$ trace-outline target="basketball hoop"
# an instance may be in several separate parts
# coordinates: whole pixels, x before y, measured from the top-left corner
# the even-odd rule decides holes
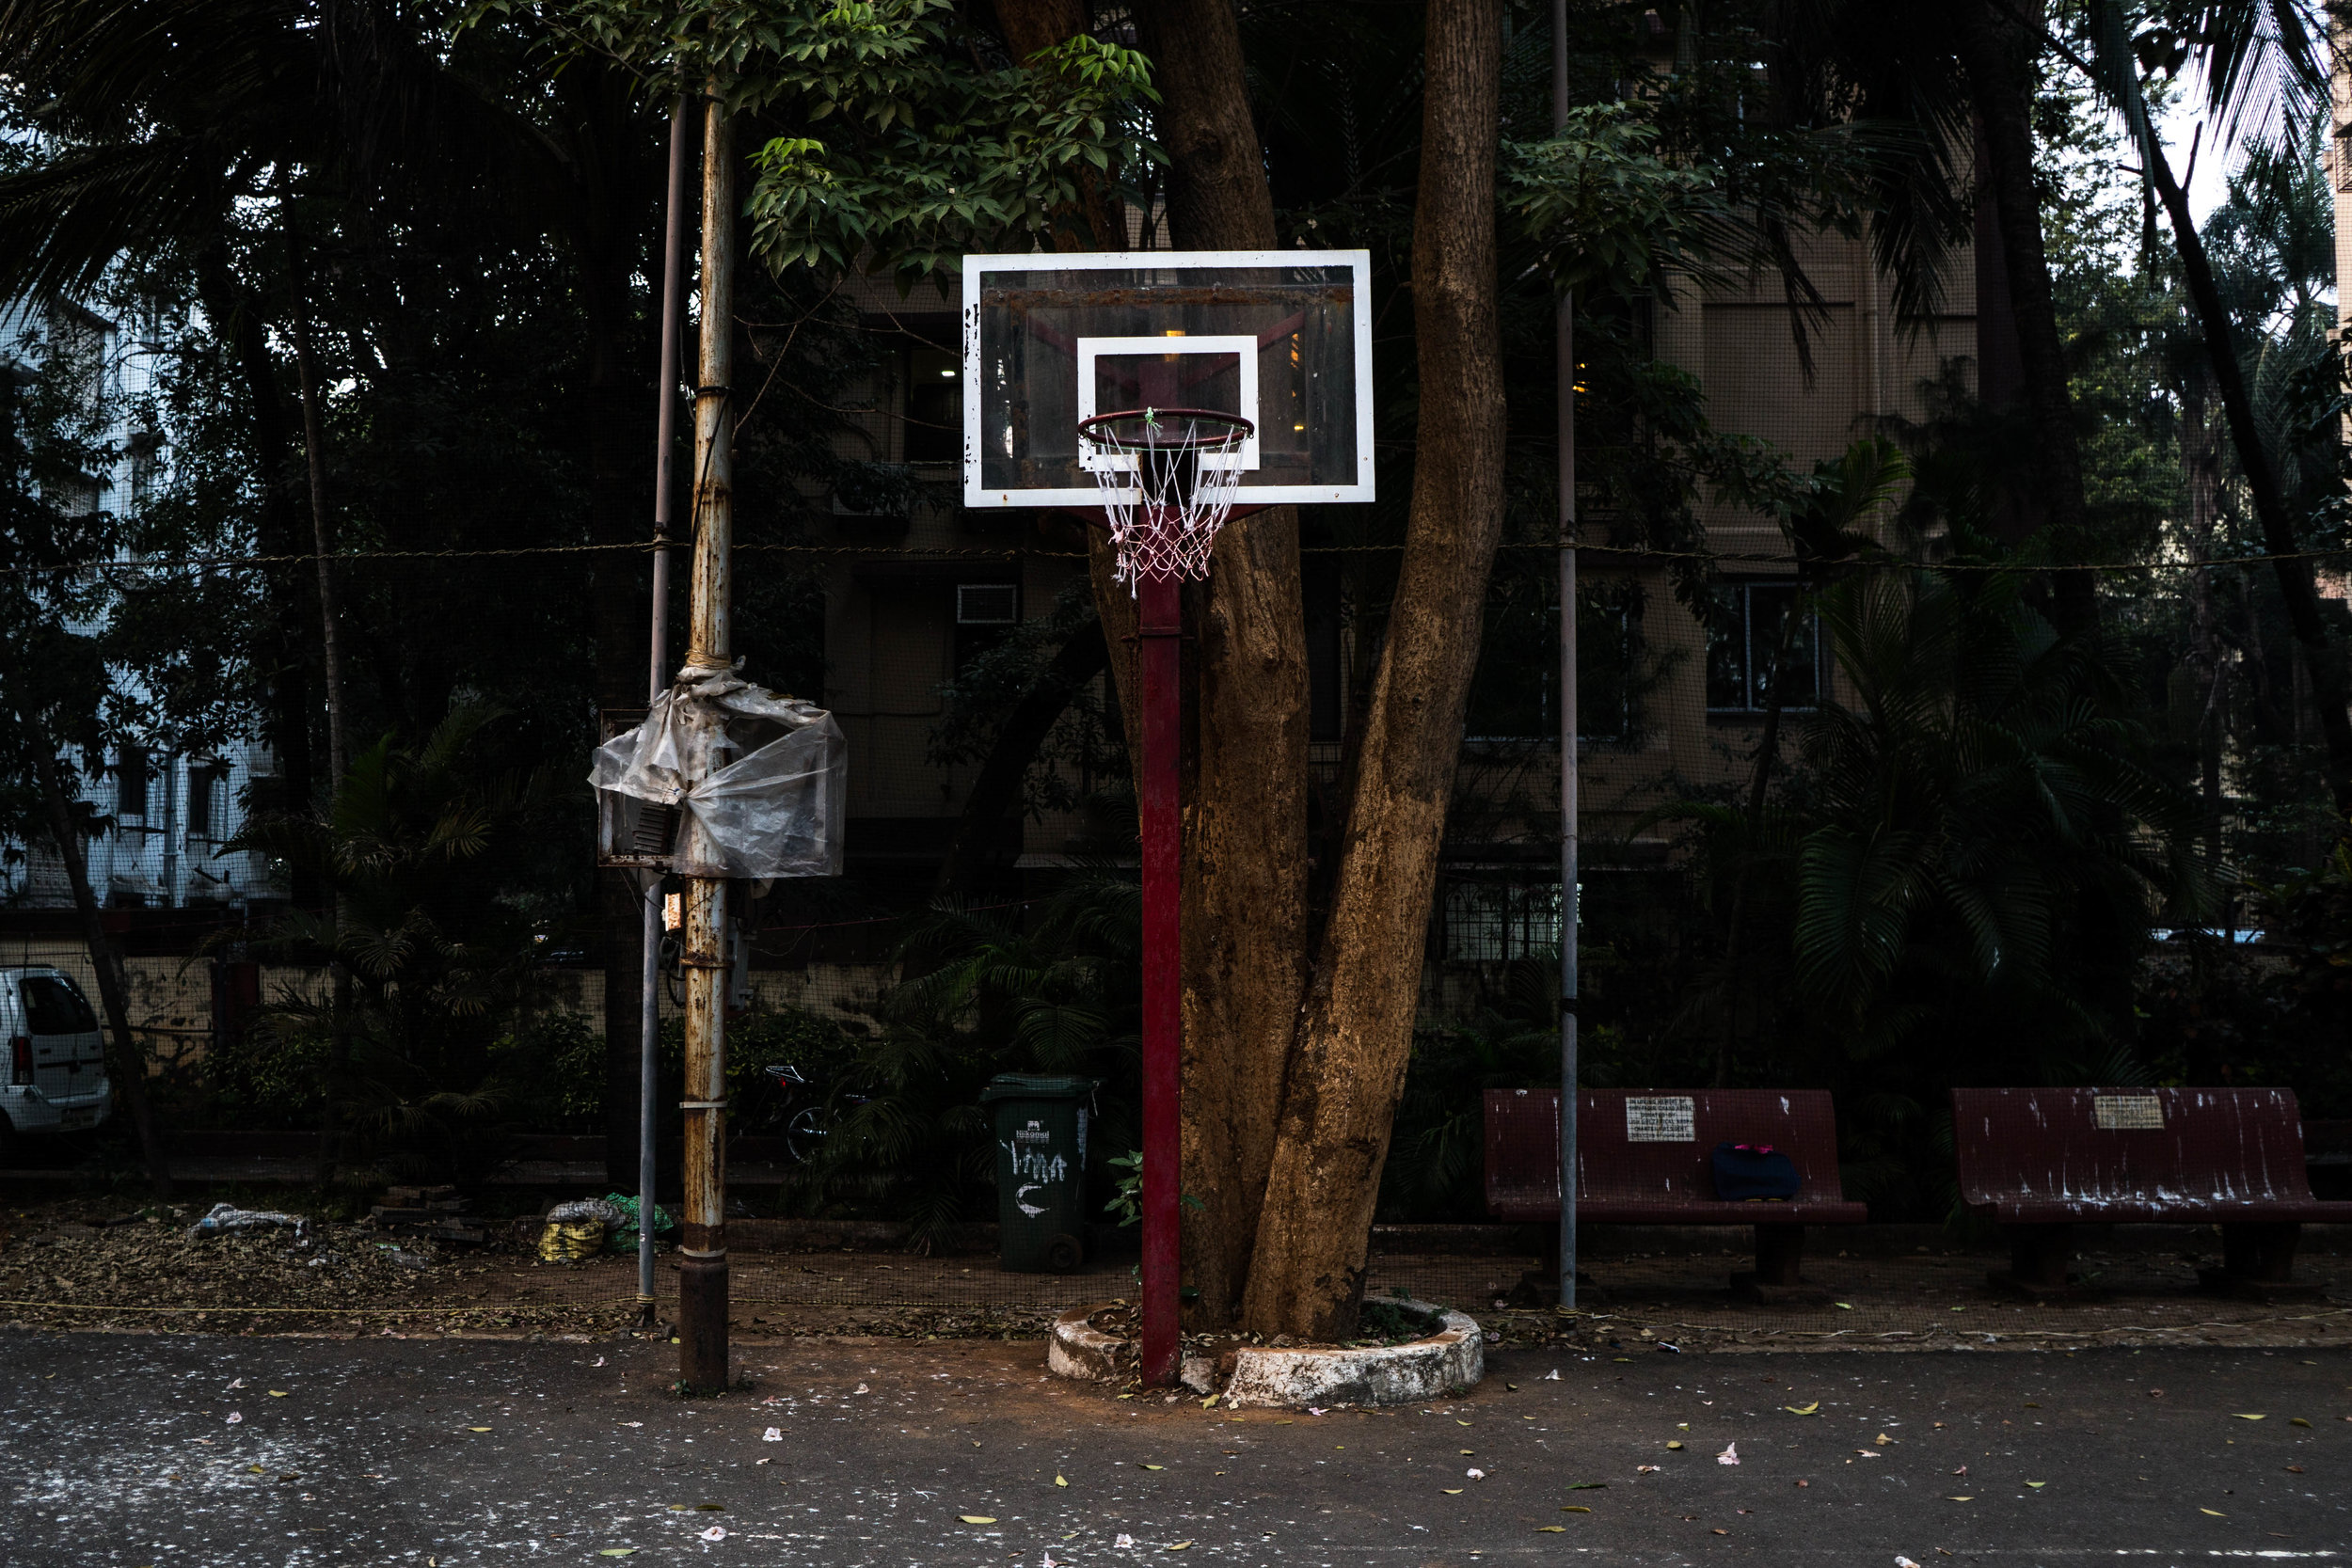
[[[1081,420],[1077,432],[1090,452],[1110,460],[1093,467],[1118,562],[1117,577],[1134,591],[1143,579],[1205,578],[1216,535],[1229,518],[1242,485],[1238,448],[1255,433],[1250,420],[1204,408],[1147,408],[1102,414]]]

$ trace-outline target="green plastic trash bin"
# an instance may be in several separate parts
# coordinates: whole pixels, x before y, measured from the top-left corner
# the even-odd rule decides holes
[[[1089,1100],[1100,1082],[1087,1078],[1003,1074],[993,1078],[982,1094],[982,1103],[993,1108],[999,1204],[1001,1265],[1009,1272],[1073,1273],[1084,1260],[1086,1168]]]

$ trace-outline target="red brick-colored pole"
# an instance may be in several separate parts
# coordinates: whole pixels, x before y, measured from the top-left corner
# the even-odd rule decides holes
[[[1178,1287],[1180,1260],[1179,1231],[1181,988],[1181,822],[1179,800],[1181,629],[1180,583],[1173,575],[1143,577],[1137,584],[1142,746],[1140,824],[1142,867],[1142,1228],[1140,1369],[1145,1385],[1165,1386],[1177,1381],[1181,1357]]]

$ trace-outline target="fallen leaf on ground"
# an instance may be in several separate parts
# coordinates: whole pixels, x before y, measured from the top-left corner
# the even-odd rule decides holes
[[[1167,1467],[1158,1465],[1145,1464],[1138,1467],[1152,1471],[1158,1471],[1163,1470]]]
[[[278,1398],[289,1397],[287,1391],[276,1390],[268,1390],[269,1397]]]
[[[699,1539],[708,1542],[715,1542],[726,1539],[729,1533],[723,1527],[713,1525],[700,1532]]]
[[[995,1516],[976,1515],[966,1514],[959,1516],[961,1522],[973,1525],[986,1525],[997,1523]]]
[[[1581,1505],[1563,1505],[1559,1511],[1564,1512],[1584,1513],[1589,1513],[1593,1511],[1588,1507]]]
[[[618,1423],[620,1425],[630,1428],[642,1428],[644,1423],[641,1421],[628,1421]]]
[[[617,1558],[634,1554],[639,1549],[634,1547],[614,1547],[600,1549],[598,1556]]]
[[[1063,1476],[1057,1474],[1055,1479],[1055,1484],[1058,1487],[1066,1487],[1070,1484]]]
[[[1727,1529],[1720,1528],[1713,1528],[1710,1532],[1720,1536],[1726,1536],[1730,1533]]]
[[[1483,1469],[1472,1467],[1466,1470],[1466,1475],[1469,1479],[1482,1481],[1486,1478],[1486,1473]]]
[[[240,1424],[244,1418],[240,1413],[232,1411],[226,1416],[226,1424]]]
[[[2298,1417],[2289,1418],[2290,1425],[2306,1428],[2310,1428],[2312,1424],[2308,1419]]]
[[[1685,1446],[1680,1440],[1669,1440],[1665,1447],[1670,1450],[1678,1450],[1683,1449]]]
[[[1718,1465],[1736,1465],[1740,1463],[1736,1448],[1736,1442],[1727,1445],[1725,1449],[1716,1456]]]
[[[1444,1493],[1444,1495],[1454,1496],[1462,1495],[1463,1489],[1455,1488],[1457,1489],[1441,1489]]]
[[[1179,1551],[1187,1549],[1193,1543],[1189,1540],[1172,1544],[1166,1548],[1170,1551]]]
[[[2030,1488],[2037,1489],[2042,1488],[2046,1486],[2046,1481],[2029,1481],[2024,1483]]]
[[[1598,1489],[1607,1489],[1608,1482],[1581,1482],[1569,1484],[1568,1490]]]
[[[1843,1302],[1836,1302],[1832,1304],[1840,1309],[1850,1310],[1853,1309],[1851,1304]]]
[[[1894,1445],[1897,1441],[1882,1431],[1873,1441],[1876,1446],[1882,1447]]]
[[[1535,1533],[1565,1533],[1565,1527],[1557,1525],[1535,1527]]]
[[[768,1442],[780,1442],[784,1440],[780,1428],[771,1426],[764,1431],[762,1440]]]
[[[1783,1407],[1790,1413],[1801,1416],[1809,1416],[1817,1414],[1819,1409],[1819,1402],[1815,1401],[1803,1406],[1788,1405]]]
[[[1648,1465],[1637,1465],[1637,1474],[1659,1473],[1660,1466]]]
[[[2265,1415],[2261,1413],[2237,1413],[2237,1418],[2252,1421],[2256,1421],[2265,1418]]]
[[[489,1426],[479,1426],[477,1427],[469,1427],[466,1429],[469,1432],[476,1433],[486,1433],[492,1430]]]
[[[2284,1467],[2287,1472],[2299,1475],[2305,1473],[2304,1467],[2299,1465],[2289,1465]]]
[[[2200,1512],[2208,1515],[2217,1517],[2226,1517],[2227,1515],[2221,1512],[2201,1507]]]
[[[1555,1368],[1549,1372],[1540,1380],[1547,1381],[1560,1381],[1559,1370]]]

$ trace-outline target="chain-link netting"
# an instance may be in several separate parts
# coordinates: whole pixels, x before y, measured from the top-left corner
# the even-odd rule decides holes
[[[1788,1334],[1963,1337],[1994,1238],[1957,1201],[1947,1091],[1956,1085],[2285,1085],[2299,1093],[2314,1190],[2344,1196],[2352,1068],[2344,1053],[2344,717],[2328,709],[2352,613],[2337,361],[2320,277],[2286,284],[2251,318],[2294,540],[2265,525],[2192,310],[2126,204],[2066,161],[2048,219],[2083,496],[2058,496],[1997,290],[1957,252],[1940,293],[1896,290],[1863,234],[1802,235],[1807,305],[1761,274],[1578,304],[1573,602],[1563,607],[1553,293],[1532,272],[1503,291],[1508,429],[1502,506],[1420,957],[1417,1010],[1365,1286],[1508,1314],[1537,1239],[1486,1224],[1481,1092],[1559,1082],[1563,729],[1573,699],[1581,1081],[1592,1086],[1821,1088],[1835,1099],[1841,1185],[1880,1222],[1947,1227],[1930,1256],[1814,1260],[1848,1306],[1772,1308]],[[634,1263],[608,1236],[542,1259],[551,1205],[635,1190],[640,946],[635,894],[596,861],[589,752],[643,717],[646,583],[647,419],[543,357],[575,304],[505,263],[479,270],[519,291],[436,326],[450,359],[380,364],[368,301],[435,292],[352,287],[323,305],[322,488],[299,482],[294,373],[225,331],[246,311],[166,300],[109,328],[69,311],[0,322],[0,348],[26,373],[17,429],[88,403],[38,494],[74,559],[10,558],[0,589],[50,652],[25,751],[65,760],[57,802],[22,768],[0,792],[0,1006],[27,1021],[8,1074],[0,1313],[49,1321],[580,1327],[635,1316]],[[782,280],[744,296],[732,640],[748,678],[831,711],[850,752],[843,874],[732,886],[727,1158],[734,1298],[748,1321],[975,1332],[1122,1293],[1133,1275],[1140,921],[1121,636],[1096,614],[1085,525],[1067,515],[961,506],[961,336],[945,297]],[[1303,740],[1295,834],[1248,847],[1297,869],[1312,953],[1345,847],[1415,525],[1410,332],[1378,338],[1377,503],[1259,513],[1229,528],[1296,530],[1299,571],[1226,600],[1187,590],[1187,689],[1212,689],[1235,605],[1297,618],[1290,709],[1235,714],[1196,695],[1189,720]],[[1086,1261],[1067,1275],[1005,1270],[984,1087],[1002,1071],[1093,1079]],[[1609,1262],[1627,1309],[1739,1339],[1712,1250]],[[2209,1236],[2106,1264],[2124,1325],[2287,1320],[2185,1301]],[[675,907],[656,966],[660,1194],[678,1190],[681,974]],[[93,1127],[119,1005],[175,1196],[154,1199],[126,1095]],[[2217,254],[2250,285],[2284,266],[2249,185],[2215,222]],[[298,1213],[305,1228],[187,1236],[215,1203]],[[72,349],[115,372],[34,386]],[[2304,1277],[2342,1295],[2341,1263],[2314,1241]],[[32,1027],[35,991],[72,1026]]]

